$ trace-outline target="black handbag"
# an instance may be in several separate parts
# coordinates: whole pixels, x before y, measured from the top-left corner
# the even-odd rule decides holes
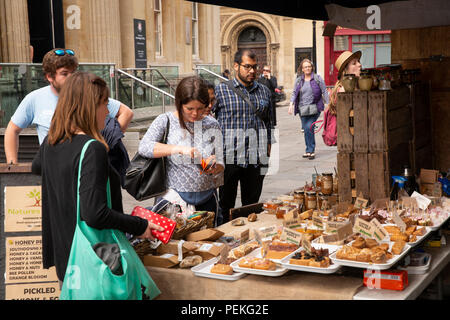
[[[137,200],[140,201],[161,195],[167,190],[166,181],[167,177],[166,172],[166,157],[156,158],[148,158],[141,156],[138,151],[131,161],[129,166],[126,171],[124,182],[124,189]],[[165,132],[163,138],[160,142],[166,144],[170,125],[170,121],[168,117]]]

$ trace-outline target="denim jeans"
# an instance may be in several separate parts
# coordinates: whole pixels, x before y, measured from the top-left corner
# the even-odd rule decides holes
[[[306,153],[311,153],[315,152],[315,136],[314,132],[315,126],[311,129],[312,122],[313,124],[317,120],[321,113],[317,113],[317,114],[309,116],[300,116],[303,130],[304,128],[304,133],[306,148]]]

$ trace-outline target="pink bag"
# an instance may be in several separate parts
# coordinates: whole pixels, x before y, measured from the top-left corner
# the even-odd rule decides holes
[[[322,135],[324,143],[329,146],[336,146],[337,144],[337,122],[336,115],[330,113],[327,109],[324,113],[324,129]]]

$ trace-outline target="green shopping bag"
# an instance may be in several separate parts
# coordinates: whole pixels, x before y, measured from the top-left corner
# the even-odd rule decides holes
[[[77,191],[77,222],[61,294],[59,300],[142,300],[141,284],[146,288],[145,294],[153,299],[160,294],[159,290],[126,237],[121,231],[110,229],[101,230],[89,227],[85,222],[80,220],[80,199],[79,194],[82,163],[86,149],[94,139],[86,142],[82,150],[79,163]],[[101,242],[112,244],[119,244],[123,274],[119,275],[112,274],[111,270],[95,252],[92,246]],[[107,204],[111,209],[111,199],[109,179],[107,185]]]

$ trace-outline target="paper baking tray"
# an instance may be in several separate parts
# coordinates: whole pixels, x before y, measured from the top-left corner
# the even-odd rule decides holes
[[[340,269],[342,266],[335,263],[331,264],[328,268],[313,267],[294,264],[290,264],[289,262],[292,256],[296,253],[301,251],[305,249],[304,248],[300,248],[295,251],[286,257],[281,260],[281,262],[282,266],[288,269],[298,271],[312,272],[314,273],[329,274],[334,273]],[[319,245],[313,245],[314,248],[325,248],[325,246]],[[330,249],[329,252],[331,252]]]
[[[239,272],[250,274],[268,276],[273,277],[277,277],[282,275],[289,271],[285,268],[277,264],[277,266],[275,270],[265,270],[255,269],[249,268],[239,267],[239,261],[244,258],[254,257],[258,258],[262,258],[261,252],[261,248],[257,248],[259,249],[256,249],[246,256],[237,260],[230,264],[234,271]]]

